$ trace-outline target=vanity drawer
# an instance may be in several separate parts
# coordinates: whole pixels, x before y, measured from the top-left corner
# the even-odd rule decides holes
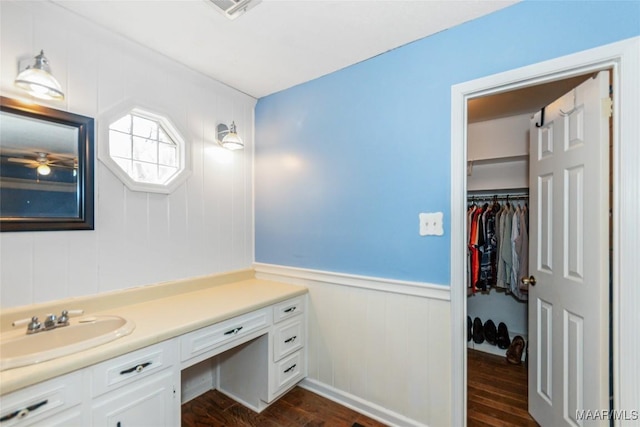
[[[175,350],[175,343],[172,339],[164,342],[141,349],[113,359],[98,364],[91,367],[92,387],[92,396],[94,397],[153,374],[174,365],[176,361]]]
[[[232,342],[268,326],[271,321],[269,310],[267,308],[249,313],[203,328],[185,335],[180,338],[181,346],[181,361],[183,362],[195,357],[214,350],[228,343]]]
[[[83,379],[82,370],[73,373],[58,377],[30,387],[0,397],[0,420],[2,427],[41,425],[53,425],[54,420],[61,418],[56,415],[83,402],[83,394],[78,391],[83,389]],[[71,414],[77,417],[77,410],[64,413],[65,420]]]
[[[273,305],[274,315],[274,323],[280,322],[299,314],[304,312],[305,308],[305,295],[300,295],[302,296],[295,297],[277,304]]]
[[[276,363],[276,370],[275,375],[274,392],[272,396],[276,396],[301,380],[305,375],[305,363],[304,354],[301,350]]]
[[[274,353],[274,361],[277,361],[281,359],[285,356],[294,352],[302,348],[305,343],[305,336],[304,319],[302,316],[298,316],[291,321],[274,327],[274,343],[273,347]]]

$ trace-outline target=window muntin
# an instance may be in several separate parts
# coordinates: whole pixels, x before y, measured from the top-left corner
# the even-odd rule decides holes
[[[110,124],[109,129],[109,156],[134,182],[165,185],[171,181],[181,170],[181,151],[178,144],[183,144],[182,140],[165,127],[162,120],[146,115],[140,111],[134,110]]]

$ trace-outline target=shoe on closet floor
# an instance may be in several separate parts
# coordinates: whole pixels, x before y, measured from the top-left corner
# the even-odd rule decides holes
[[[481,319],[477,317],[476,317],[473,322],[473,331],[472,335],[473,341],[477,344],[483,343],[484,341],[483,325]]]
[[[497,346],[501,349],[507,349],[511,343],[507,327],[505,323],[500,322],[497,329],[497,335],[496,342]]]
[[[467,316],[467,342],[470,342],[472,339],[472,321],[470,316]]]
[[[495,323],[490,319],[484,323],[483,330],[484,335],[485,339],[488,343],[492,345],[496,345],[497,330],[496,329]]]
[[[523,338],[518,335],[513,340],[506,353],[506,357],[508,362],[512,364],[520,365],[522,361],[522,354],[524,350],[525,346],[525,342]]]

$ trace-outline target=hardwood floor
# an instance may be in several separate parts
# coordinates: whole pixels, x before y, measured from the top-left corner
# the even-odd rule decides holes
[[[189,427],[259,427],[311,427],[316,426],[339,427],[351,427],[356,423],[364,427],[381,427],[385,425],[300,387],[296,387],[259,414],[248,409],[216,390],[210,391],[189,402],[182,405],[182,427]],[[505,358],[474,350],[468,350],[468,410],[467,427],[501,426],[534,427],[539,426],[527,412],[527,371],[525,365],[510,365]]]
[[[214,427],[218,426],[239,427],[253,426],[266,427],[311,427],[316,426],[339,427],[350,427],[359,425],[363,427],[384,427],[385,425],[300,387],[295,387],[261,413],[254,412],[238,403],[216,390],[212,390],[182,405],[182,427]]]
[[[486,426],[502,426],[535,427],[539,425],[528,414],[527,395],[527,369],[524,364],[520,365],[513,365],[508,363],[505,357],[493,355],[475,350],[468,350],[467,381],[468,392],[467,409],[467,427]]]

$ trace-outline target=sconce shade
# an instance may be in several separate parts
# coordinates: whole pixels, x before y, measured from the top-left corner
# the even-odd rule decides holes
[[[229,129],[225,124],[219,124],[217,127],[218,136],[218,140],[221,146],[227,149],[232,150],[238,150],[244,148],[244,144],[242,140],[239,136],[236,131],[236,126],[234,121],[231,125]]]
[[[15,85],[25,90],[33,96],[44,99],[55,100],[60,100],[64,99],[64,94],[59,83],[51,73],[48,61],[41,49],[40,54],[35,57],[35,62],[19,73],[15,80]]]

